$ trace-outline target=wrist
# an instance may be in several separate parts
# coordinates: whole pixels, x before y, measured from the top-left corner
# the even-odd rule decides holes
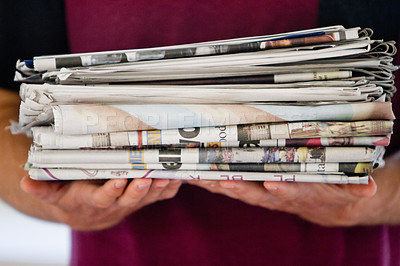
[[[372,198],[365,199],[364,208],[369,208],[365,212],[366,215],[361,223],[365,225],[373,225],[382,224],[395,225],[400,224],[400,177],[400,151],[387,158],[386,161],[385,167],[377,169],[372,175],[377,185],[377,192]]]

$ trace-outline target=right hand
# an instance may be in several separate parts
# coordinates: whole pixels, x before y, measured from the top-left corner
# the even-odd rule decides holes
[[[127,216],[145,206],[160,200],[168,199],[175,196],[182,182],[179,180],[157,179],[134,179],[128,184],[127,179],[112,179],[105,182],[84,180],[80,181],[39,181],[33,180],[28,177],[24,177],[21,181],[21,188],[30,195],[41,199],[46,210],[46,217],[50,220],[67,224],[73,229],[85,231],[106,229],[118,223]]]

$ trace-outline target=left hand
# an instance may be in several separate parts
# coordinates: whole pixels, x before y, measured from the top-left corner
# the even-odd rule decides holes
[[[296,214],[306,220],[325,226],[349,226],[359,224],[370,224],[371,222],[369,201],[377,191],[377,186],[374,180],[371,179],[368,185],[364,185],[350,184],[342,185],[311,183],[268,182],[234,181],[207,181],[203,180],[189,181],[190,184],[202,187],[214,193],[219,193],[252,205],[260,206],[272,210],[277,210],[286,212]]]

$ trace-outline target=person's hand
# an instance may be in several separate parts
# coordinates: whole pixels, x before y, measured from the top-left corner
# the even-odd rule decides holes
[[[277,210],[296,214],[307,220],[321,225],[332,226],[338,226],[351,225],[361,223],[360,211],[357,209],[359,204],[375,194],[376,190],[376,184],[372,179],[369,185],[340,185],[309,183],[269,182],[233,181],[190,181],[189,183],[202,187],[212,192],[223,194],[232,198],[237,199],[249,204],[263,207],[272,210]]]
[[[24,176],[28,173],[21,167],[25,164],[32,140],[23,135],[11,135],[10,131],[3,129],[9,125],[9,120],[18,120],[18,110],[20,102],[19,94],[0,89],[0,143],[4,157],[0,162],[0,167],[2,171],[0,175],[0,198],[24,213],[39,218],[69,224],[73,229],[82,230],[99,230],[115,225],[128,215],[153,202],[173,197],[177,193],[182,181],[136,179],[129,183],[123,179],[116,179],[105,182],[93,181],[36,181]]]
[[[24,177],[21,181],[21,186],[23,190],[32,196],[41,200],[44,205],[45,212],[44,216],[51,220],[67,224],[76,230],[98,230],[110,227],[118,223],[128,215],[147,205],[157,201],[171,198],[175,196],[182,182],[178,180],[154,179],[135,179],[128,184],[127,179],[114,179],[106,181],[104,184],[97,181],[37,181],[33,180],[28,177]]]
[[[398,202],[400,198],[400,151],[386,159],[386,167],[375,170],[373,174],[375,181],[371,179],[368,185],[347,184],[343,185],[308,183],[266,182],[232,181],[189,181],[190,184],[197,185],[215,193],[219,193],[242,201],[249,204],[263,207],[269,209],[293,213],[309,221],[326,226],[341,226],[387,224],[400,224],[400,206]]]

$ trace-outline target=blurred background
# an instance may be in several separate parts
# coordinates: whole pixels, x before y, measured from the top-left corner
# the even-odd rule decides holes
[[[0,199],[0,266],[12,266],[16,265],[21,266],[39,265],[43,266],[58,265],[69,265],[70,251],[71,244],[70,229],[65,225],[42,221],[38,219],[30,217],[19,212],[9,206]]]
[[[16,59],[29,59],[36,55],[40,55],[48,53],[55,54],[69,52],[64,19],[64,0],[39,0],[35,1],[25,0],[0,0],[0,49],[1,53],[0,74],[0,88],[18,91],[19,84],[13,82]],[[0,266],[51,265],[69,265],[71,240],[70,230],[67,226],[43,221],[27,216],[17,211],[0,200]]]
[[[15,63],[17,59],[30,59],[36,55],[69,53],[67,33],[64,17],[64,1],[60,0],[0,0],[0,49],[1,53],[0,74],[0,87],[16,91],[19,85],[13,82]],[[27,216],[13,209],[0,200],[0,266],[27,265],[69,265],[71,241],[70,230],[67,226],[38,220]],[[355,1],[341,0],[320,0],[319,26],[335,25],[341,24],[347,27],[357,26],[374,28],[377,34],[376,38],[383,38],[387,40],[398,40],[400,36],[397,35],[400,22],[397,15],[400,8],[400,0],[394,0],[381,1],[375,0]],[[398,149],[400,138],[396,138],[398,142],[393,142],[389,149]],[[397,122],[395,132],[399,132],[400,123]],[[400,52],[397,56],[397,65],[400,61]],[[396,102],[399,102],[400,92],[396,96]],[[373,8],[379,2],[380,9]],[[386,18],[381,18],[384,13]]]

